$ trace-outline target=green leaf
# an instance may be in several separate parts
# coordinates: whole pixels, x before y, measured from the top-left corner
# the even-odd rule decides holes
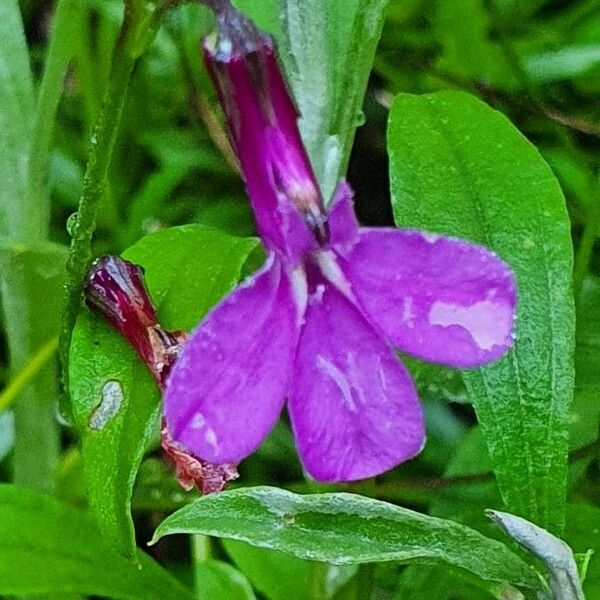
[[[26,215],[29,230],[39,237],[45,237],[49,226],[50,216],[50,201],[48,185],[51,145],[58,107],[63,92],[66,70],[75,50],[75,40],[77,35],[78,13],[81,2],[77,0],[58,0],[52,18],[52,30],[42,77],[39,88],[31,145],[28,194],[27,203],[22,205],[21,211]]]
[[[71,351],[70,377],[73,412],[82,437],[82,449],[90,505],[104,534],[111,538],[123,553],[133,556],[135,544],[130,508],[133,483],[148,442],[158,431],[160,396],[152,377],[141,360],[121,336],[99,317],[85,310],[79,316],[74,332]],[[208,310],[237,283],[243,266],[250,252],[258,246],[256,240],[231,237],[216,230],[196,225],[189,225],[161,231],[142,239],[123,254],[125,258],[145,268],[148,288],[158,311],[161,324],[168,329],[189,329],[196,325]],[[97,410],[103,404],[109,408],[108,417],[99,421]]]
[[[391,111],[388,135],[393,206],[397,224],[466,238],[490,247],[512,266],[517,278],[519,300],[515,347],[504,359],[484,368],[464,373],[465,383],[483,429],[493,465],[507,508],[550,530],[561,531],[564,519],[569,410],[573,393],[574,308],[571,290],[572,250],[567,213],[561,190],[551,171],[535,149],[503,116],[469,95],[452,91],[419,97],[401,94],[395,101]]]
[[[160,231],[142,239],[123,254],[126,259],[144,266],[146,283],[157,308],[161,324],[164,328],[188,330],[196,326],[201,319],[239,280],[243,266],[251,253],[259,247],[257,239],[230,236],[221,231],[200,225],[185,225]]]
[[[330,199],[338,180],[345,174],[356,127],[364,120],[361,110],[368,80],[383,24],[383,12],[389,0],[270,0],[258,3],[253,0],[238,0],[236,4],[273,33],[279,44],[280,54],[301,115],[300,124],[301,132],[326,201]],[[271,7],[269,20],[266,5]]]
[[[564,46],[557,50],[538,53],[527,56],[524,60],[524,66],[532,79],[539,83],[547,83],[559,81],[587,74],[592,72],[600,67],[600,43],[594,44],[584,44],[568,46]]]
[[[17,0],[3,0],[0,4],[0,107],[0,138],[2,142],[0,149],[0,196],[4,199],[0,203],[0,235],[15,235],[21,232],[23,224],[20,218],[22,204],[26,198],[29,147],[34,105],[33,96],[33,87],[29,62],[29,57]]]
[[[435,3],[432,13],[432,17],[438,39],[444,49],[436,62],[437,69],[443,73],[450,73],[461,78],[491,82],[496,86],[506,87],[513,83],[511,71],[500,45],[494,41],[491,32],[492,24],[483,0],[446,0]]]
[[[428,560],[439,561],[465,569],[484,579],[511,582],[518,585],[535,587],[535,578],[530,568],[503,545],[457,523],[427,516],[383,502],[351,494],[297,495],[277,488],[258,487],[238,489],[204,497],[172,514],[155,530],[154,542],[166,535],[178,533],[200,533],[239,540],[261,547],[285,551],[299,558],[343,564],[364,562]]]
[[[44,494],[16,486],[0,484],[0,595],[14,595],[73,594],[100,596],[121,599],[191,600],[193,596],[167,572],[142,552],[138,553],[139,567],[121,556],[107,545],[87,515]]]
[[[489,510],[487,514],[504,532],[537,558],[548,568],[550,584],[554,597],[563,600],[585,600],[575,558],[572,549],[561,539],[543,529],[520,517],[503,512]]]
[[[160,397],[154,381],[134,351],[120,335],[95,315],[83,311],[78,318],[71,345],[70,380],[73,414],[81,434],[81,446],[86,484],[91,509],[103,534],[112,539],[122,553],[133,556],[135,549],[133,525],[130,514],[130,500],[133,483],[149,439],[158,432]],[[99,407],[110,408],[112,402],[112,407],[102,421],[98,421]]]
[[[198,584],[197,600],[255,600],[255,596],[249,582],[243,574],[227,563],[211,559],[197,563],[195,567]]]

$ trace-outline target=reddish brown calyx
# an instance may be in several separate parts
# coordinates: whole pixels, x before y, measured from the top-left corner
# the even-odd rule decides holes
[[[146,287],[142,268],[117,256],[106,256],[94,261],[85,282],[85,299],[88,306],[99,314],[122,334],[138,353],[150,370],[162,392],[170,370],[175,362],[186,339],[186,333],[166,331],[158,322],[156,310]],[[221,491],[228,482],[238,477],[237,464],[213,464],[194,457],[182,447],[173,443],[164,419],[161,434],[161,445],[175,466],[177,479],[185,490],[189,491],[196,485],[203,494]]]
[[[188,492],[196,485],[203,495],[222,491],[230,480],[238,479],[237,463],[223,464],[215,464],[197,459],[183,449],[180,445],[173,441],[164,420],[161,432],[161,444],[165,452],[175,464],[176,476],[181,486]]]

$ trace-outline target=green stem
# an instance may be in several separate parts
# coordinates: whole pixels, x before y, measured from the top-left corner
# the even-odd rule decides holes
[[[23,389],[37,374],[40,370],[50,359],[56,351],[57,347],[57,338],[52,338],[39,349],[22,370],[11,379],[9,384],[0,395],[0,411],[8,409]]]
[[[133,69],[137,60],[146,50],[152,41],[166,10],[172,4],[165,2],[138,0],[126,0],[124,19],[113,53],[109,78],[102,106],[91,136],[84,182],[73,231],[66,271],[66,300],[59,340],[59,356],[61,360],[63,385],[66,397],[69,391],[68,372],[68,361],[72,333],[82,301],[82,284],[92,258],[92,240],[96,225],[98,207],[107,188],[109,170]]]
[[[54,299],[60,298],[65,254],[60,247],[41,244],[35,249],[26,249],[18,242],[5,250],[5,258],[2,262],[2,292],[7,338],[9,343],[11,371],[19,381],[21,375],[18,397],[14,410],[16,435],[13,457],[13,478],[16,483],[46,491],[52,490],[59,449],[59,434],[54,412],[57,395],[57,375],[55,362],[47,360],[43,365],[33,365],[37,370],[34,376],[28,376],[27,372],[32,366],[32,356],[41,362],[45,357],[39,355],[40,348],[51,343],[57,333],[61,304]],[[45,299],[42,307],[39,299]]]
[[[114,50],[111,71],[107,89],[102,107],[92,133],[82,195],[80,200],[67,263],[66,301],[59,341],[59,347],[65,391],[68,395],[68,359],[72,331],[81,305],[82,293],[82,283],[91,260],[92,254],[91,243],[96,224],[98,206],[107,186],[108,173],[131,77],[136,58],[130,51],[128,36],[130,29],[129,24],[126,19]]]
[[[579,299],[584,280],[587,273],[600,226],[600,195],[597,191],[600,186],[600,173],[595,185],[595,189],[591,195],[582,236],[575,254],[573,281],[574,292],[576,301]]]
[[[54,25],[43,76],[39,91],[30,158],[29,195],[28,201],[23,208],[25,215],[24,223],[26,230],[22,232],[22,239],[31,240],[47,239],[50,219],[50,206],[48,188],[48,179],[51,143],[57,109],[63,90],[67,66],[72,57],[72,43],[75,19],[78,0],[59,0],[54,17]]]
[[[321,600],[326,597],[325,590],[325,579],[327,574],[328,564],[316,561],[311,563],[310,568],[310,596],[311,600]]]
[[[191,536],[193,566],[194,570],[194,585],[197,597],[205,584],[203,577],[201,577],[199,571],[198,573],[197,565],[212,558],[212,544],[209,536],[197,534]]]

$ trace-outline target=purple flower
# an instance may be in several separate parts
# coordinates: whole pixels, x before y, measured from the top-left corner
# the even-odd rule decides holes
[[[239,461],[254,451],[277,422],[286,400],[299,452],[306,471],[319,481],[352,481],[377,475],[420,453],[425,438],[422,412],[412,379],[394,352],[393,347],[423,359],[456,367],[476,367],[501,357],[510,348],[516,297],[513,276],[507,265],[485,248],[463,241],[417,231],[388,228],[359,228],[354,217],[351,188],[342,181],[327,211],[297,128],[297,115],[280,71],[272,42],[229,5],[220,4],[218,15],[220,30],[215,47],[205,46],[206,60],[215,80],[255,215],[257,228],[267,251],[266,264],[215,307],[191,335],[168,379],[163,410],[173,439],[199,458],[218,463]]]

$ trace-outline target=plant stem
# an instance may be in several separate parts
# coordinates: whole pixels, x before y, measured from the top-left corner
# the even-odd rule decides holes
[[[23,208],[25,215],[24,222],[27,228],[22,234],[22,239],[33,240],[47,239],[50,217],[50,208],[48,188],[48,178],[50,158],[50,148],[57,109],[63,90],[66,70],[73,53],[72,44],[74,25],[78,0],[59,0],[54,17],[54,26],[37,101],[37,107],[34,125],[29,170],[29,193],[28,201]]]
[[[59,341],[59,349],[65,393],[68,394],[68,360],[72,332],[81,303],[82,295],[82,282],[90,263],[92,255],[91,243],[96,224],[98,205],[107,186],[108,173],[134,64],[136,59],[129,49],[127,37],[130,29],[126,18],[114,50],[110,76],[103,104],[91,136],[88,159],[82,194],[80,200],[67,263],[66,301]]]
[[[325,580],[327,573],[328,565],[325,563],[313,561],[310,565],[310,596],[311,600],[321,600],[326,597],[325,590]]]
[[[33,114],[33,101],[28,114],[22,116],[32,122],[22,196],[13,198],[16,217],[8,234],[14,240],[2,248],[5,261],[2,267],[2,295],[11,373],[17,377],[3,396],[3,401],[18,400],[14,409],[16,434],[13,459],[13,478],[16,483],[48,491],[53,488],[55,468],[59,450],[59,433],[54,414],[54,402],[56,398],[56,366],[47,360],[52,353],[48,348],[57,334],[59,319],[59,303],[54,300],[60,296],[64,258],[61,248],[46,244],[49,226],[50,202],[47,186],[50,145],[55,114],[63,87],[64,74],[69,58],[69,41],[70,14],[76,0],[60,0],[56,10],[54,29],[37,102],[37,112]]]
[[[576,301],[578,300],[586,274],[587,274],[595,242],[598,236],[598,231],[600,227],[600,194],[597,189],[600,188],[600,173],[595,182],[595,189],[592,191],[589,205],[582,236],[575,254],[573,281],[574,292]]]
[[[201,534],[191,535],[192,554],[192,558],[194,573],[194,585],[197,595],[199,595],[199,590],[201,590],[205,584],[203,578],[199,576],[197,565],[212,558],[212,547],[210,537]]]
[[[56,335],[60,318],[60,292],[63,280],[63,267],[66,255],[62,248],[48,244],[39,244],[37,248],[25,247],[19,243],[14,243],[3,251],[4,259],[1,264],[3,305],[11,362],[11,372],[16,375],[18,387],[18,400],[14,408],[16,433],[13,460],[13,478],[16,483],[46,491],[52,490],[59,449],[59,434],[55,416],[55,402],[57,398],[57,379],[56,364],[39,356],[40,348],[51,344]],[[44,299],[44,304],[40,307],[40,299]]]

